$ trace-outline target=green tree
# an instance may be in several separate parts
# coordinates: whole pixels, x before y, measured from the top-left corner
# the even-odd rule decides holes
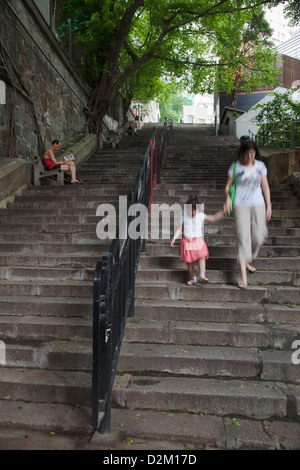
[[[274,87],[279,84],[280,64],[273,44],[269,41],[272,31],[268,23],[264,17],[266,13],[260,8],[253,11],[251,17],[247,11],[243,13],[244,18],[240,20],[245,23],[238,28],[232,23],[224,25],[224,30],[230,35],[226,36],[218,31],[219,39],[215,48],[215,52],[222,64],[228,63],[218,68],[216,79],[217,89],[231,94],[231,106],[237,107],[237,91],[250,92],[260,86],[268,87]],[[226,17],[223,22],[227,21]]]
[[[259,109],[260,111],[253,120],[259,125],[259,130],[256,136],[256,140],[259,144],[270,145],[276,140],[278,146],[286,146],[285,142],[290,140],[291,136],[291,125],[293,121],[300,121],[300,103],[293,100],[292,97],[294,90],[288,90],[284,93],[280,93],[274,92],[269,95],[274,99],[264,104],[258,104],[252,109]]]
[[[286,6],[285,5],[284,11],[286,15],[290,20],[290,24],[293,26],[300,24],[300,4],[299,0],[290,0]]]
[[[165,95],[163,100],[159,102],[160,109],[161,113],[161,121],[163,122],[166,116],[167,118],[173,115],[173,122],[179,122],[183,117],[183,106],[189,104],[190,104],[190,100],[186,97],[174,93],[174,91],[170,88],[167,98]]]
[[[101,126],[103,118],[111,102],[127,81],[150,60],[159,60],[161,75],[167,72],[172,78],[185,76],[190,81],[195,71],[195,66],[199,69],[193,86],[198,85],[199,89],[211,88],[212,71],[216,64],[207,58],[213,43],[220,38],[224,18],[228,18],[237,29],[241,27],[240,19],[244,11],[253,11],[253,8],[262,4],[271,5],[280,3],[279,1],[257,0],[100,0],[55,0],[62,13],[59,22],[62,32],[66,26],[66,19],[71,17],[73,26],[76,30],[76,40],[84,51],[86,72],[86,79],[91,88],[91,96],[88,104],[91,114],[89,121],[90,131],[97,133]],[[230,36],[225,30],[225,38]]]
[[[158,61],[151,58],[150,60],[130,76],[126,81],[122,88],[120,93],[123,100],[123,117],[125,122],[127,112],[133,100],[146,104],[155,99],[160,103],[168,101],[171,95],[177,95],[179,92],[181,87],[179,83],[172,80],[164,80],[161,76],[161,68]]]

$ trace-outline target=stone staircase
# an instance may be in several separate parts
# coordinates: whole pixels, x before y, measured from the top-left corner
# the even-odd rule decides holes
[[[112,414],[113,427],[123,435],[123,448],[148,449],[269,449],[300,448],[300,366],[292,363],[293,342],[300,338],[300,277],[300,214],[299,199],[287,184],[279,184],[272,187],[273,216],[269,224],[269,237],[254,263],[258,271],[248,276],[249,287],[245,292],[237,287],[239,273],[236,256],[233,220],[228,217],[216,224],[205,225],[205,237],[210,253],[207,265],[208,286],[186,286],[187,268],[180,262],[179,249],[170,247],[171,236],[162,233],[159,240],[147,240],[145,253],[141,256],[135,291],[135,318],[127,322],[113,398],[115,407]],[[207,214],[221,209],[224,202],[224,188],[230,163],[235,159],[238,146],[237,139],[213,136],[196,126],[174,126],[174,134],[164,162],[161,183],[154,193],[154,203],[161,204],[185,203],[189,194],[198,194]]]
[[[125,196],[131,191],[154,126],[147,125],[135,136],[124,136],[117,150],[98,150],[80,169],[79,173],[84,181],[84,185],[47,185],[29,188],[5,209],[0,209],[0,341],[5,343],[6,364],[0,366],[0,449],[11,448],[6,436],[14,430],[25,429],[23,435],[33,432],[45,433],[54,442],[61,435],[77,436],[88,441],[91,436],[92,328],[93,277],[96,264],[108,250],[111,240],[99,240],[96,235],[96,224],[100,221],[95,212],[98,205],[104,203],[114,204],[117,209],[119,195]],[[13,445],[20,449],[21,444],[16,441]]]
[[[0,367],[0,449],[42,448],[147,450],[232,449],[244,448],[261,449],[299,448],[300,422],[299,366],[292,364],[292,342],[299,337],[299,202],[291,188],[283,184],[272,188],[273,217],[269,225],[269,238],[255,263],[258,271],[249,278],[250,288],[244,292],[236,287],[238,272],[235,256],[233,225],[231,218],[205,227],[205,237],[211,254],[207,264],[208,285],[187,287],[186,270],[179,259],[178,248],[170,248],[169,239],[149,240],[141,257],[136,287],[135,318],[128,320],[113,393],[112,434],[107,440],[91,430],[92,306],[93,275],[96,263],[107,252],[110,242],[97,239],[95,231],[97,222],[96,207],[102,203],[117,203],[119,195],[127,195],[131,189],[154,126],[145,126],[136,136],[124,136],[116,150],[99,151],[79,170],[85,184],[76,186],[28,188],[8,209],[0,211],[0,339],[6,345],[6,365]],[[185,203],[189,193],[198,193],[208,214],[222,207],[227,170],[238,147],[235,139],[214,136],[202,126],[176,126],[164,165],[161,183],[154,192],[154,203]]]

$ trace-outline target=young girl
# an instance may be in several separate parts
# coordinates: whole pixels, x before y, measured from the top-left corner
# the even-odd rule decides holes
[[[206,260],[209,256],[207,245],[203,239],[202,230],[202,226],[204,221],[212,223],[219,221],[224,217],[224,211],[220,211],[212,215],[207,215],[199,211],[198,200],[197,196],[190,196],[185,206],[184,214],[181,225],[177,229],[171,242],[171,246],[174,247],[175,241],[183,231],[184,235],[180,244],[180,249],[181,261],[187,263],[187,267],[190,279],[187,283],[188,285],[192,285],[196,284],[197,280],[193,263],[198,262],[199,270],[199,279],[200,283],[207,283],[208,281],[205,275],[206,269]]]

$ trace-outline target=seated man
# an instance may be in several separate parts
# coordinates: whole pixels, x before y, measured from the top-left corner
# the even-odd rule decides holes
[[[60,149],[61,143],[59,140],[55,139],[52,143],[51,147],[45,152],[44,157],[44,162],[48,170],[51,170],[60,168],[64,171],[70,171],[71,175],[71,184],[77,184],[82,183],[76,177],[76,168],[73,161],[71,159],[64,161],[66,160],[57,161],[55,157],[54,152]]]
[[[132,135],[135,134],[136,130],[135,129],[134,123],[130,122],[127,126],[126,131],[128,135]]]

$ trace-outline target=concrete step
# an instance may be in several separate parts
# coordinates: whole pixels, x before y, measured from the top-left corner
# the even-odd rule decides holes
[[[299,248],[296,246],[265,246],[260,247],[259,255],[264,258],[271,257],[299,257]],[[145,256],[153,256],[151,255],[160,256],[174,256],[176,253],[178,257],[178,244],[173,248],[166,242],[163,244],[156,243],[155,245],[152,241],[146,245]],[[209,245],[209,256],[215,258],[215,257],[228,258],[232,258],[236,257],[236,246],[215,246]]]
[[[257,286],[251,286],[246,290],[242,290],[235,286],[227,285],[214,284],[187,286],[186,284],[173,282],[142,282],[140,281],[136,283],[135,290],[136,298],[142,299],[163,300],[180,300],[184,301],[201,300],[206,302],[212,299],[222,302],[259,302],[266,301],[268,297],[268,290],[266,286],[261,287]]]
[[[98,245],[100,250],[107,250],[112,241],[111,238],[99,239],[96,230],[95,225],[93,231],[83,231],[84,227],[79,231],[67,231],[65,230],[61,233],[56,233],[52,231],[49,233],[36,232],[34,240],[42,245],[48,243],[51,247],[56,244],[60,245],[62,242],[71,244]],[[11,248],[11,244],[16,244],[16,251],[22,242],[24,246],[28,245],[31,246],[32,238],[32,231],[27,233],[22,232],[18,233],[2,233],[0,228],[0,251],[5,248],[7,243]],[[171,240],[176,229],[171,226],[167,229],[156,224],[151,224],[146,235],[146,239],[154,243],[166,242]],[[210,251],[213,247],[222,246],[236,246],[235,238],[230,235],[223,235],[215,228],[213,229],[217,232],[212,234],[213,230],[205,230],[205,239]],[[278,246],[282,248],[286,247],[289,249],[300,246],[300,237],[296,236],[281,236],[272,235],[265,243],[265,247],[274,247]],[[115,226],[117,222],[110,218],[111,227]]]
[[[35,233],[34,238],[36,243],[46,244],[47,242],[51,247],[55,244],[69,243],[70,244],[77,243],[86,245],[93,244],[99,245],[99,251],[103,249],[107,251],[107,248],[110,244],[112,240],[100,240],[97,236],[96,230],[94,226],[94,230],[89,232],[82,231],[76,232],[69,231],[69,233],[63,232],[63,236],[60,232],[43,233],[39,232]],[[0,233],[0,244],[9,242],[18,244],[22,243],[23,245],[32,244],[32,230],[31,233]]]
[[[122,347],[121,353],[118,364],[118,372],[123,374],[128,372],[134,375],[139,375],[143,374],[152,375],[170,374],[171,375],[195,377],[212,376],[237,378],[238,377],[259,377],[261,373],[261,364],[258,357],[258,353],[255,349],[223,347],[182,345],[182,344],[171,345],[157,344],[137,344],[133,343],[129,344],[125,342]]]
[[[59,449],[63,450],[67,449],[74,450],[74,445],[68,436],[81,436],[89,438],[92,436],[93,432],[91,425],[91,408],[88,406],[82,406],[78,404],[70,405],[70,403],[38,403],[28,402],[21,400],[1,400],[0,415],[1,426],[0,431],[2,445],[0,444],[2,450],[30,449],[32,445],[33,450]],[[60,436],[63,441],[60,448]],[[17,439],[13,439],[17,432]],[[1,431],[5,429],[5,433]]]
[[[224,197],[224,187],[214,187],[210,184],[201,184],[201,186],[188,188],[186,184],[182,184],[176,187],[176,185],[159,183],[155,189],[153,193],[156,198],[160,201],[164,201],[165,197],[172,197],[178,200],[186,200],[191,193],[196,193],[199,199],[206,198],[218,198],[223,201]],[[297,197],[293,189],[286,188],[286,190],[272,187],[270,188],[272,200],[275,198],[279,200],[284,199],[288,199]]]
[[[41,255],[53,253],[57,254],[64,253],[71,253],[75,256],[76,253],[81,254],[92,254],[96,255],[101,254],[105,250],[107,251],[112,241],[104,240],[95,239],[95,243],[83,244],[77,243],[63,244],[63,242],[50,243],[46,242],[37,244],[33,243],[11,242],[0,242],[0,253],[4,254],[11,253],[11,254],[24,253],[24,255],[29,254],[41,254]]]
[[[5,367],[14,368],[25,368],[55,371],[57,370],[70,371],[76,370],[87,371],[92,371],[92,344],[91,340],[83,339],[78,340],[72,339],[59,339],[43,341],[39,339],[34,341],[25,342],[23,338],[16,342],[9,340],[6,344],[6,362]]]
[[[300,229],[298,228],[281,227],[277,227],[273,224],[270,223],[268,226],[268,238],[272,240],[271,236],[272,237],[276,236],[281,237],[300,237]],[[230,235],[232,238],[232,233],[233,229],[232,225],[219,225],[213,224],[215,225],[204,225],[204,237],[206,238],[208,234],[213,234]],[[274,222],[276,221],[271,221]]]
[[[0,449],[11,450],[18,449],[21,441],[23,449],[32,450],[95,450],[106,451],[108,446],[115,451],[148,451],[147,461],[151,464],[162,459],[166,462],[183,462],[193,464],[197,459],[197,455],[193,452],[201,450],[239,450],[243,449],[256,450],[276,450],[283,449],[292,450],[298,448],[299,423],[292,423],[288,420],[260,420],[254,421],[250,419],[219,417],[201,414],[184,413],[142,411],[140,414],[133,410],[112,409],[112,435],[107,437],[94,433],[89,424],[92,409],[85,407],[64,405],[60,406],[41,404],[32,405],[21,401],[5,401],[3,407],[12,417],[12,421],[21,425],[18,429],[12,429],[5,413],[0,414],[0,418],[3,425],[0,429]],[[37,431],[30,431],[31,419],[36,413],[40,418],[35,420]],[[178,452],[189,448],[189,455],[183,455],[179,457]],[[164,451],[164,454],[156,456],[151,450]],[[164,455],[170,451],[177,455]],[[53,433],[53,429],[57,429],[57,433]],[[110,456],[105,458],[110,462]]]
[[[46,209],[41,207],[29,207],[31,206],[25,208],[17,207],[13,209],[13,212],[6,212],[2,213],[0,208],[0,215],[13,217],[13,213],[15,214],[16,220],[20,217],[41,217],[41,212],[43,212],[45,216],[49,217],[51,221],[51,217],[56,217],[56,222],[59,218],[63,218],[66,211],[68,207],[62,207],[56,208],[53,206]],[[94,207],[86,207],[86,205],[76,207],[76,203],[70,202],[70,213],[65,215],[67,221],[69,217],[79,216],[82,217],[96,218],[96,211],[99,204],[93,202],[90,204]],[[99,216],[98,219],[99,222]]]
[[[295,258],[283,257],[277,258],[270,257],[266,258],[260,257],[256,259],[252,263],[256,268],[256,273],[251,274],[249,278],[255,280],[258,272],[272,271],[275,273],[279,271],[283,272],[288,271],[292,271],[290,273],[299,272],[300,268],[300,257]],[[140,257],[139,272],[143,272],[143,270],[152,269],[177,270],[184,270],[184,265],[180,260],[178,252],[172,256],[162,256],[158,255],[148,256],[145,254]],[[209,257],[206,264],[206,268],[211,271],[215,270],[228,271],[237,271],[239,268],[235,257],[230,258],[220,257]]]
[[[163,182],[167,181],[174,184],[174,185],[178,185],[184,183],[193,183],[194,179],[196,178],[199,183],[200,184],[204,183],[208,180],[210,181],[212,185],[221,186],[225,187],[226,182],[228,178],[224,175],[223,177],[216,176],[215,171],[214,173],[208,174],[203,174],[201,175],[197,174],[197,176],[192,174],[190,176],[188,175],[176,175],[172,178],[173,177],[168,177],[166,181],[166,179],[162,174],[161,178],[161,182]]]
[[[14,213],[8,211],[1,216],[1,220],[0,227],[1,224],[12,223],[12,220],[15,220],[16,224],[28,223],[28,219],[35,224],[57,224],[61,223],[62,227],[66,224],[76,224],[80,225],[89,224],[94,224],[96,225],[99,221],[99,217],[96,217],[96,215],[79,215],[77,211],[72,215],[65,214],[64,216],[58,214],[54,212],[48,214],[43,211],[45,215],[41,215],[41,211],[28,211],[20,210],[14,216]],[[93,212],[96,214],[96,211]]]
[[[211,415],[169,411],[152,411],[142,410],[139,414],[136,410],[112,409],[112,430],[119,435],[120,432],[123,444],[115,443],[114,448],[120,451],[127,449],[129,444],[131,450],[138,450],[147,449],[150,456],[148,457],[150,464],[156,460],[151,458],[152,450],[178,452],[183,449],[188,449],[190,455],[186,455],[185,462],[192,463],[196,458],[195,451],[212,450],[254,450],[299,449],[299,437],[300,423],[293,423],[288,420],[256,420],[232,417],[223,417]],[[90,442],[91,449],[98,450],[101,442],[98,436]],[[166,461],[175,462],[174,455],[166,456]],[[105,450],[105,441],[100,448]]]
[[[12,234],[25,233],[43,233],[48,234],[53,233],[57,234],[61,233],[66,234],[70,233],[75,234],[82,232],[89,233],[96,233],[96,225],[102,219],[99,217],[95,217],[95,223],[83,222],[79,218],[73,217],[66,217],[66,219],[58,223],[59,219],[49,221],[46,217],[43,218],[35,217],[29,221],[25,215],[22,219],[20,216],[14,225],[12,218],[6,218],[4,222],[1,218],[0,227],[0,234],[8,233]],[[273,219],[269,223],[268,228],[269,238],[273,236],[300,237],[300,231],[299,227],[295,227],[295,220],[285,221]],[[216,224],[204,224],[204,234],[205,238],[210,234],[214,235],[218,234],[225,235],[230,235],[233,239],[232,235],[234,228],[232,218],[227,218],[220,221]],[[152,226],[156,233],[158,229],[159,235],[167,230],[165,227],[169,228],[169,233],[172,229],[172,237],[175,228],[173,215],[167,219],[160,214],[157,222],[153,216],[148,223],[148,231],[151,235]],[[116,215],[116,222],[118,222],[118,212]],[[91,217],[86,220],[90,221]]]
[[[11,221],[10,223],[0,224],[0,234],[13,234],[17,233],[20,234],[31,233],[39,234],[37,233],[52,234],[63,234],[74,234],[84,232],[89,233],[96,232],[95,228],[95,224],[91,224],[65,223],[66,224],[60,223],[36,223],[28,221],[28,224],[24,219],[24,223],[15,223],[15,224]],[[286,235],[291,234],[287,230],[283,229],[282,235]],[[296,231],[292,233],[296,235]]]
[[[39,268],[26,266],[27,267],[11,266],[6,267],[0,267],[0,279],[11,280],[20,280],[28,278],[32,279],[43,280],[54,280],[59,279],[63,281],[66,280],[76,280],[93,281],[94,275],[94,268],[78,268],[66,267],[60,268],[56,267],[46,267],[40,266]]]
[[[120,159],[114,159],[113,156],[110,160],[106,160],[99,158],[98,159],[81,166],[80,170],[80,174],[86,173],[99,173],[104,174],[111,178],[115,174],[119,175],[121,174],[125,175],[133,170],[137,173],[141,166],[141,157],[136,154],[135,158],[128,159],[126,157],[126,164],[122,163]],[[112,170],[114,172],[112,175]],[[124,155],[123,158],[124,161]]]
[[[199,186],[198,182],[188,183],[181,183],[180,186],[177,186],[178,192],[186,191],[190,191],[192,193],[196,193],[204,188],[211,188],[212,191],[215,191],[217,189],[224,191],[224,187],[214,188],[209,180],[206,183]],[[269,189],[272,191],[276,190],[277,191],[290,191],[294,192],[293,188],[291,184],[284,183],[272,184]],[[165,190],[169,191],[173,189],[176,189],[176,185],[174,183],[166,182],[159,184],[159,190]]]
[[[51,280],[40,279],[39,278],[32,280],[28,279],[22,280],[13,280],[9,279],[5,280],[0,279],[0,296],[36,296],[41,297],[48,296],[69,298],[72,297],[93,297],[93,285],[91,281],[77,280],[68,280],[64,281],[59,279]]]
[[[96,236],[96,227],[95,223],[88,223],[82,224],[74,223],[36,223],[24,220],[24,223],[16,223],[8,222],[1,224],[0,222],[0,235],[8,235],[18,236],[15,234],[24,234],[28,233],[43,234],[72,234],[74,242],[77,236],[83,233]],[[269,238],[273,236],[292,237],[300,237],[300,228],[279,227],[269,226],[268,228]],[[232,239],[232,224],[226,226],[224,223],[221,225],[204,225],[204,236],[205,238],[210,234],[214,235],[218,234],[223,235],[230,235]],[[157,224],[152,220],[150,224],[149,232],[151,236],[151,229],[158,230],[159,236],[160,238],[165,237],[166,232],[162,223]],[[172,236],[174,225],[172,218],[171,220]],[[167,231],[168,236],[170,231]]]
[[[43,311],[43,306],[39,303],[37,314],[33,315],[31,310],[27,315],[18,316],[11,313],[10,316],[8,310],[5,315],[0,314],[0,330],[2,340],[6,342],[14,340],[19,341],[49,341],[53,340],[58,341],[63,341],[70,340],[74,341],[91,340],[92,336],[92,309],[89,305],[89,318],[76,317],[76,307],[73,308],[74,316],[67,317],[66,314],[62,318],[58,316],[42,315]],[[7,303],[7,307],[11,306],[12,302]],[[53,312],[58,314],[58,308]],[[51,307],[49,302],[48,307]]]
[[[207,414],[217,416],[236,416],[257,419],[268,419],[272,417],[277,419],[286,418],[290,409],[290,403],[297,399],[298,393],[294,387],[277,382],[264,382],[253,380],[229,380],[210,378],[146,376],[147,375],[138,376],[126,374],[118,377],[114,384],[113,399],[115,406],[138,410],[155,410],[193,413],[198,414]]]
[[[176,230],[173,223],[168,224],[166,220],[162,223],[153,223],[153,218],[145,236],[147,240],[152,243],[158,242],[159,243],[166,243],[166,241],[171,241]],[[227,235],[221,234],[217,227],[211,228],[206,228],[204,232],[204,237],[209,249],[209,251],[215,247],[219,246],[236,247],[236,239],[230,234]],[[265,247],[271,246],[275,247],[278,246],[282,248],[284,247],[291,248],[295,246],[300,247],[300,237],[296,236],[278,236],[274,235],[269,236],[265,242]],[[177,241],[175,246],[179,246]]]
[[[118,373],[123,374],[129,373],[135,375],[145,374],[154,376],[171,375],[193,377],[244,378],[256,378],[262,380],[283,381],[289,383],[298,383],[299,377],[297,370],[291,359],[291,351],[270,351],[262,352],[255,348],[244,345],[240,347],[184,344],[180,342],[175,344],[149,343],[144,344],[128,343],[123,343],[118,365]]]
[[[97,208],[101,204],[108,204],[108,197],[104,195],[97,198],[95,197],[93,201],[90,196],[82,196],[76,197],[76,201],[66,199],[59,202],[61,208],[79,209],[80,208]],[[17,199],[12,203],[8,203],[8,208],[28,208],[32,209],[39,208],[44,208],[47,203],[47,210],[57,207],[57,200],[47,201],[47,195],[38,199],[31,197]],[[109,197],[109,203],[117,205],[119,201],[118,195]]]
[[[169,163],[165,162],[161,170],[161,177],[168,182],[172,183],[175,177],[183,183],[194,183],[198,179],[193,179],[185,181],[182,178],[183,175],[191,175],[193,167],[195,167],[195,177],[202,174],[209,175],[214,179],[221,179],[221,177],[227,179],[228,169],[231,163],[228,161],[225,168],[221,168],[217,173],[213,167],[209,167],[209,162],[203,162],[200,160],[197,161],[192,159],[188,160],[181,158],[179,158]],[[211,164],[216,167],[218,165],[218,161],[216,160]],[[209,179],[205,181],[210,181]]]
[[[22,321],[22,316],[31,316],[44,318],[46,323],[47,319],[44,317],[55,317],[59,323],[65,319],[67,323],[69,318],[80,318],[87,319],[92,323],[93,302],[91,297],[71,297],[61,296],[63,297],[46,295],[42,297],[29,295],[28,296],[10,295],[9,296],[1,295],[0,302],[0,314],[1,318],[8,316],[12,317],[11,323],[13,328],[18,328],[18,324]]]
[[[294,202],[287,198],[288,202],[278,201],[277,203],[276,201],[272,202],[272,210],[276,212],[277,211],[287,210],[290,211],[297,210],[299,207],[299,202],[296,197]],[[205,201],[203,198],[200,202],[204,204],[204,212],[215,212],[221,209],[225,201],[216,197],[214,201]],[[174,204],[179,204],[183,205],[188,201],[183,197],[176,199],[176,197],[166,197],[163,204],[168,204],[170,207]],[[160,203],[153,199],[153,203]]]
[[[298,272],[282,271],[257,271],[254,276],[248,276],[248,285],[252,286],[261,285],[287,285],[300,287],[300,277]],[[186,283],[189,279],[188,274],[186,269],[173,270],[152,268],[153,269],[140,269],[137,276],[137,281],[140,282],[174,282]],[[209,284],[230,284],[237,285],[240,279],[240,273],[238,269],[236,271],[226,270],[227,271],[212,270],[206,269],[206,276],[209,280]]]
[[[264,323],[273,324],[275,328],[280,324],[287,324],[294,325],[299,323],[300,313],[300,305],[290,302],[284,304],[272,303],[262,303],[254,301],[249,303],[231,301],[217,301],[215,299],[207,301],[200,299],[184,301],[180,300],[135,298],[135,314],[137,319],[141,319],[157,321],[180,321],[205,322],[206,326],[208,322],[230,323],[244,323],[259,324]]]
[[[89,196],[96,197],[105,195],[109,197],[120,193],[121,192],[128,193],[128,184],[122,184],[121,181],[119,185],[112,183],[108,183],[101,185],[96,184],[71,185],[55,186],[43,185],[39,187],[30,187],[25,190],[22,194],[22,196],[27,197],[34,197],[38,198],[48,196],[54,197],[79,196]]]
[[[299,335],[298,325],[283,324],[279,322],[269,323],[265,322],[256,324],[230,321],[219,322],[200,320],[190,321],[183,316],[183,319],[177,320],[173,319],[171,313],[167,320],[148,320],[142,317],[134,320],[129,319],[126,325],[124,337],[124,354],[132,354],[131,343],[136,343],[135,347],[143,344],[142,353],[148,352],[147,345],[151,345],[150,354],[154,351],[154,343],[156,346],[156,351],[160,354],[160,345],[173,345],[177,347],[176,351],[185,354],[186,350],[181,346],[192,346],[200,348],[203,346],[208,347],[222,346],[240,348],[259,348],[261,354],[261,350],[270,350],[273,352],[276,350],[286,351],[289,358],[289,362],[294,371],[297,372],[295,367],[291,365],[291,346],[294,341]],[[173,311],[180,310],[180,305],[173,305]]]
[[[163,194],[158,188],[153,193],[153,198],[154,202],[161,203],[162,200],[166,203],[186,204],[188,198],[190,194],[188,191],[177,194],[175,190],[166,191],[166,189]],[[206,190],[202,189],[202,191],[198,191],[197,195],[201,203],[203,204],[220,202],[224,201],[224,191],[217,190],[213,191],[208,189]],[[272,204],[285,203],[297,202],[298,200],[296,196],[292,192],[290,195],[282,196],[280,192],[272,193]],[[32,198],[32,196],[28,196],[28,198]],[[84,197],[89,197],[87,196],[81,196]]]
[[[64,267],[73,267],[78,269],[91,268],[96,267],[96,263],[102,259],[101,251],[99,251],[96,258],[94,253],[64,253],[56,254],[46,253],[42,254],[38,253],[32,253],[28,252],[28,254],[18,253],[0,254],[0,262],[2,266],[22,267],[22,265],[38,267],[55,267],[59,266]],[[106,250],[103,254],[108,252]]]
[[[91,159],[80,166],[80,169],[85,168],[94,168],[98,166],[103,168],[105,170],[116,167],[121,166],[126,169],[125,164],[129,168],[135,165],[141,166],[141,156],[137,154],[133,154],[130,150],[126,151],[125,150],[121,152],[117,150],[117,153],[95,154],[92,159]]]
[[[258,286],[248,286],[248,288],[243,290],[235,286],[230,285],[212,284],[188,286],[185,284],[173,282],[142,282],[140,281],[136,283],[135,290],[136,297],[141,299],[181,300],[186,301],[197,300],[201,300],[206,302],[212,299],[221,302],[266,302],[284,304],[300,304],[300,288],[291,286],[274,286],[270,285]]]
[[[20,400],[34,404],[45,403],[49,405],[54,404],[65,404],[91,407],[91,372],[55,370],[55,371],[43,369],[34,369],[1,367],[0,371],[1,391],[1,400],[19,401]]]

